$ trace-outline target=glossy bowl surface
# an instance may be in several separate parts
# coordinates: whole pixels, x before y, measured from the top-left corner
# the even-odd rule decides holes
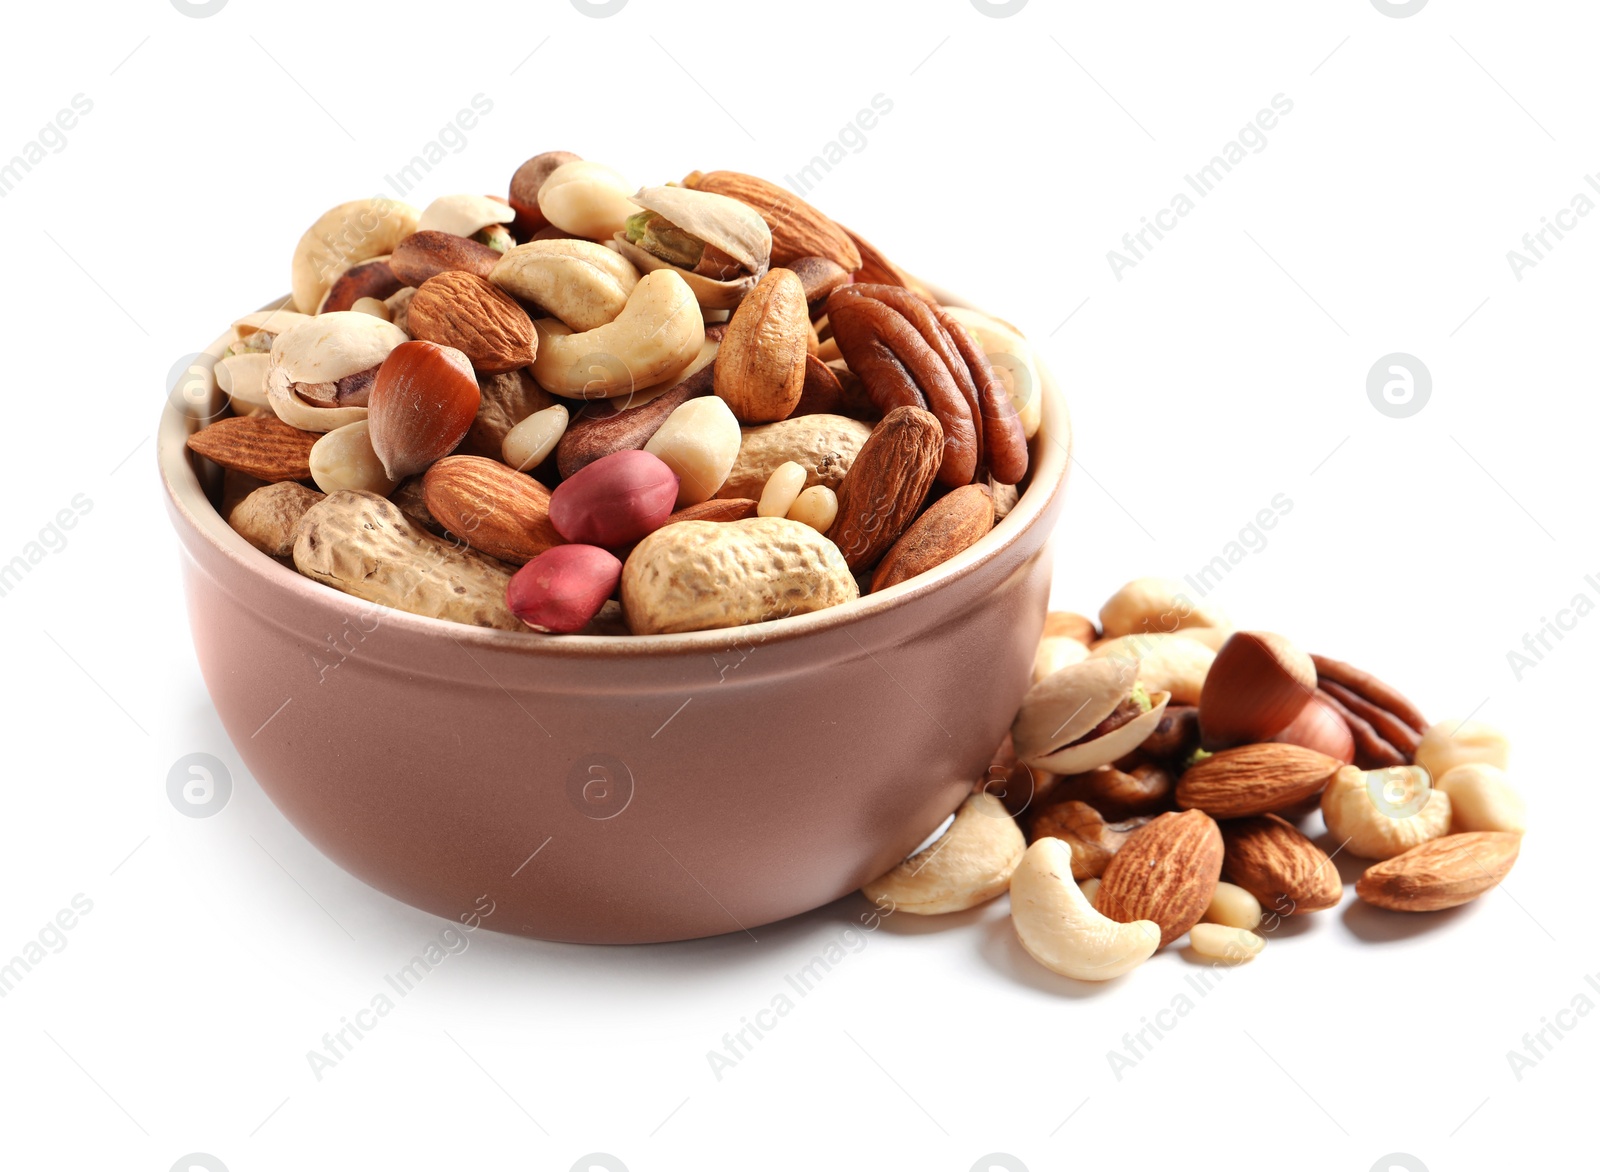
[[[1048,538],[1061,507],[1071,439],[1066,408],[1045,373],[1043,415],[1028,486],[1012,513],[976,545],[932,572],[842,607],[734,629],[648,637],[554,637],[473,628],[373,606],[305,578],[246,544],[212,506],[219,470],[187,452],[183,441],[222,402],[214,388],[164,411],[157,454],[176,533],[196,654],[216,709],[242,759],[274,803],[318,848],[360,879],[405,902],[454,920],[489,896],[497,908],[484,926],[548,940],[603,943],[671,941],[750,929],[829,903],[890,868],[941,823],[985,772],[1026,688],[1047,604],[1051,564]]]

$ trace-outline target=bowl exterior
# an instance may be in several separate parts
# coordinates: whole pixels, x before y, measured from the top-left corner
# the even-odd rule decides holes
[[[675,940],[749,929],[820,906],[870,881],[911,851],[983,777],[1027,685],[1049,591],[1050,559],[1044,542],[1019,542],[979,571],[866,620],[783,640],[732,631],[716,650],[645,658],[535,657],[408,629],[391,611],[363,607],[329,590],[329,607],[306,606],[253,567],[239,564],[177,518],[192,633],[205,681],[231,741],[270,799],[309,840],[351,873],[400,900],[454,920],[489,895],[497,909],[485,926],[550,940],[615,943]]]
[[[547,940],[596,943],[672,941],[753,929],[836,900],[892,867],[939,825],[984,776],[1026,690],[1048,602],[1051,533],[1062,505],[1071,433],[1061,398],[1043,371],[1045,429],[1036,443],[1033,482],[1012,514],[981,542],[932,572],[847,606],[735,629],[638,639],[540,636],[459,626],[372,605],[315,583],[249,547],[214,510],[215,469],[187,454],[183,441],[205,416],[169,407],[158,439],[158,459],[181,556],[192,633],[203,677],[232,743],[269,798],[309,840],[348,871],[392,897],[455,921],[492,898],[496,913],[483,926]]]

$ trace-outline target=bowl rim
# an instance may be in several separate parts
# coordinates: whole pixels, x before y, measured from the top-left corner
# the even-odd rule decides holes
[[[601,659],[695,655],[726,649],[730,644],[784,642],[860,624],[902,608],[972,574],[1011,547],[1046,514],[1063,489],[1071,458],[1072,432],[1068,410],[1055,380],[1035,347],[1034,354],[1042,401],[1042,421],[1030,448],[1030,480],[1012,510],[979,541],[938,566],[897,585],[836,606],[740,626],[669,634],[639,635],[547,635],[479,627],[407,612],[349,595],[307,577],[251,546],[212,504],[194,468],[185,440],[201,424],[202,416],[178,408],[179,397],[167,395],[157,433],[156,457],[162,481],[174,512],[218,554],[292,598],[356,616],[381,609],[384,623],[420,638],[446,638],[470,648],[538,657]],[[202,353],[218,359],[231,343],[231,326]],[[962,300],[933,287],[933,293],[941,304],[972,308]],[[284,306],[287,297],[263,306],[266,310]],[[213,397],[223,393],[212,384]]]

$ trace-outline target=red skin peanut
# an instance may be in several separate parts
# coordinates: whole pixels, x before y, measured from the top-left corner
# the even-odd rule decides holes
[[[613,548],[636,542],[665,523],[673,510],[678,490],[678,476],[654,454],[639,450],[616,451],[585,466],[554,488],[550,503],[550,520],[558,532],[570,542]]]
[[[622,572],[622,563],[608,551],[591,545],[572,544],[553,547],[528,562],[511,579],[507,588],[507,604],[512,613],[533,629],[547,633],[564,634],[580,630],[597,614],[616,588]]]

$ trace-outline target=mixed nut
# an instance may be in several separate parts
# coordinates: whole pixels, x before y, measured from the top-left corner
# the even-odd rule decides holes
[[[1355,886],[1357,898],[1379,909],[1425,913],[1466,904],[1500,883],[1516,861],[1526,824],[1525,807],[1507,779],[1509,745],[1502,733],[1475,721],[1431,723],[1399,691],[1348,663],[1306,653],[1279,634],[1236,630],[1215,609],[1194,606],[1175,582],[1145,577],[1120,589],[1094,618],[1062,611],[1047,615],[1031,686],[987,776],[936,840],[863,889],[865,896],[920,915],[962,910],[1009,892],[1012,922],[1023,949],[1052,971],[1086,981],[1116,978],[1185,935],[1194,954],[1210,963],[1240,964],[1260,954],[1280,918],[1334,908],[1344,896],[1336,855],[1372,860]],[[1326,829],[1326,851],[1301,824],[1319,810]]]
[[[1039,370],[1027,341],[1007,322],[942,304],[874,248],[783,188],[737,172],[694,172],[678,183],[638,188],[613,169],[566,152],[545,152],[516,169],[506,197],[445,194],[421,210],[383,198],[339,204],[304,234],[292,258],[292,296],[279,308],[240,317],[214,375],[233,412],[191,435],[189,448],[224,468],[228,520],[251,544],[314,579],[377,604],[480,626],[551,633],[656,634],[737,626],[838,605],[925,573],[980,540],[1016,501],[1040,422]]]

